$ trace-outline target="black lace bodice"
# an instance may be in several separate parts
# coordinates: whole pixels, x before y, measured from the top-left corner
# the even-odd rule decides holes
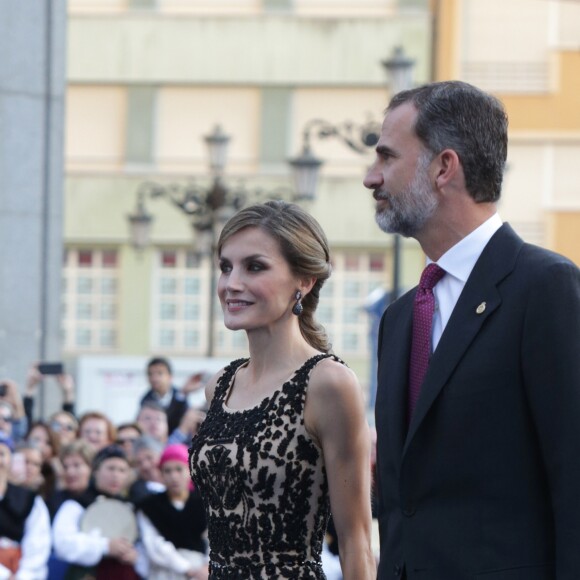
[[[191,445],[190,462],[192,476],[201,493],[207,514],[210,551],[210,578],[215,579],[245,579],[263,578],[324,579],[320,557],[329,514],[328,486],[322,453],[304,427],[304,406],[310,372],[319,361],[333,355],[317,355],[309,360],[277,391],[254,408],[239,411],[228,409],[226,403],[237,369],[248,361],[243,359],[232,362],[225,370],[217,385],[207,416]]]

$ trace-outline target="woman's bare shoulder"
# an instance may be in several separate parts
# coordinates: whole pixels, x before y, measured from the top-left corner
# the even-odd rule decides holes
[[[355,373],[346,365],[332,358],[328,358],[319,362],[310,375],[307,398],[307,407],[310,407],[310,412],[326,414],[330,411],[342,414],[359,407],[359,402],[362,397],[362,389]]]
[[[354,433],[358,432],[366,420],[363,391],[356,375],[349,367],[333,359],[328,358],[320,362],[312,371],[308,387],[305,411],[305,420],[306,428],[320,446],[324,447],[327,442],[334,438],[337,444],[345,436],[352,437]]]
[[[361,388],[356,374],[347,365],[340,361],[333,358],[326,358],[318,363],[310,375],[309,391],[317,391],[321,395],[335,395],[342,391],[348,392],[354,390],[358,392]]]

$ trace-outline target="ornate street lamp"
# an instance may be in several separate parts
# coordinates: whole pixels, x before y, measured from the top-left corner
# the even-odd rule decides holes
[[[319,170],[323,162],[314,156],[309,145],[306,141],[299,156],[293,158],[288,161],[293,170],[296,196],[297,200],[314,200],[318,181]]]
[[[380,123],[370,118],[362,124],[358,124],[348,121],[338,124],[333,124],[325,119],[316,118],[307,122],[302,132],[302,149],[300,155],[289,160],[295,174],[296,191],[300,199],[313,199],[315,195],[319,171],[323,161],[315,156],[310,145],[313,133],[319,139],[336,138],[355,152],[363,154],[368,152],[378,141],[380,133]]]
[[[348,121],[338,124],[334,124],[324,119],[316,118],[308,121],[302,131],[302,149],[300,155],[289,160],[295,174],[296,192],[300,199],[313,199],[315,196],[320,166],[325,162],[315,156],[311,148],[311,141],[313,134],[319,139],[336,138],[355,152],[363,154],[368,152],[378,141],[381,127],[379,123],[369,117],[364,123],[358,124]]]
[[[210,162],[211,184],[206,188],[192,181],[185,184],[162,184],[154,182],[143,182],[137,190],[137,202],[135,212],[127,216],[132,244],[136,250],[141,251],[149,245],[153,216],[146,211],[145,198],[164,198],[188,216],[194,233],[196,246],[198,253],[210,256],[210,288],[207,324],[207,340],[206,357],[212,357],[214,353],[214,314],[216,302],[216,263],[213,255],[218,237],[222,227],[231,216],[245,205],[248,199],[288,195],[289,188],[278,188],[270,193],[260,189],[248,190],[241,187],[234,189],[228,187],[223,180],[227,157],[227,151],[230,138],[217,124],[211,133],[204,138],[208,148]],[[314,200],[318,169],[321,163],[304,153],[290,161],[297,189],[290,191],[293,200]]]
[[[410,58],[406,55],[402,46],[396,46],[391,57],[381,62],[387,74],[389,81],[391,96],[401,91],[406,90],[412,87],[414,83],[413,77],[415,60]],[[392,281],[391,301],[396,300],[400,295],[401,243],[401,237],[397,234],[393,234],[393,258]]]
[[[300,156],[289,162],[292,164],[300,159],[302,169],[301,178],[305,180],[305,185],[297,184],[296,191],[308,190],[309,194],[314,196],[319,169],[324,162],[313,154],[310,144],[312,135],[315,134],[319,139],[336,138],[353,151],[363,154],[368,152],[379,140],[381,129],[381,123],[369,117],[365,123],[358,124],[348,121],[338,124],[334,124],[322,119],[313,119],[307,122],[302,132],[302,151]],[[380,62],[387,73],[391,95],[412,87],[414,83],[413,76],[415,60],[408,57],[401,46],[395,46],[391,57]],[[401,241],[399,235],[393,234],[393,263],[391,300],[398,298],[400,294],[400,283]]]
[[[351,121],[347,121],[337,124],[333,124],[323,119],[317,118],[308,121],[302,132],[303,142],[303,146],[309,148],[312,134],[315,133],[319,139],[323,139],[332,137],[337,139],[354,151],[358,153],[368,153],[370,147],[373,147],[378,142],[381,128],[380,123],[370,117],[363,124],[356,124]]]
[[[140,188],[137,195],[137,202],[135,212],[127,216],[130,228],[130,238],[133,246],[137,251],[141,251],[149,245],[152,216],[146,211],[145,204],[145,191],[141,188]]]
[[[224,133],[220,125],[216,125],[212,133],[204,138],[208,147],[210,162],[210,168],[213,175],[222,175],[227,161],[227,151],[230,139],[230,136]]]
[[[410,58],[406,55],[402,46],[396,46],[391,57],[382,61],[381,62],[387,73],[392,96],[393,95],[403,90],[411,88],[414,84],[414,72],[415,60]]]

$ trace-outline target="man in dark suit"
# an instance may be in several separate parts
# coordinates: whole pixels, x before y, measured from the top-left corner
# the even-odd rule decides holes
[[[464,82],[442,82],[398,93],[389,104],[376,150],[377,156],[363,183],[375,193],[377,221],[381,229],[417,239],[430,262],[420,285],[389,306],[383,317],[379,337],[378,395],[376,399],[378,506],[381,548],[379,578],[418,580],[569,580],[580,579],[580,274],[577,266],[561,256],[523,242],[496,212],[507,153],[507,117],[499,100]]]
[[[168,429],[170,434],[178,427],[181,420],[189,407],[187,400],[187,394],[173,385],[173,378],[171,366],[167,359],[160,357],[156,357],[149,361],[147,367],[147,375],[151,389],[142,397],[140,404],[153,401],[159,404],[164,408],[167,415]]]

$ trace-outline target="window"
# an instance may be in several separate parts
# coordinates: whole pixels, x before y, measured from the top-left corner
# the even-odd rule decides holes
[[[160,294],[175,294],[177,291],[177,281],[173,278],[165,277],[160,278]]]
[[[343,335],[342,340],[343,350],[346,352],[356,352],[359,347],[360,337],[358,333],[348,332]],[[362,344],[366,344],[366,342]]]
[[[189,354],[204,355],[208,349],[208,310],[210,306],[210,264],[208,256],[203,256],[184,248],[159,250],[155,266],[153,287],[154,289],[152,315],[152,347],[171,354]],[[221,310],[217,296],[214,296],[214,345],[221,355],[239,354],[232,333],[226,330],[222,337],[219,332],[223,327]],[[216,268],[215,276],[217,280],[218,273]]]
[[[186,348],[197,349],[200,345],[200,336],[198,330],[187,330],[184,334],[184,340]]]
[[[159,346],[167,348],[171,348],[175,347],[175,331],[171,329],[161,328],[159,336]]]
[[[184,316],[186,320],[200,320],[200,313],[199,304],[191,303],[186,303],[184,307]]]
[[[63,323],[64,349],[69,352],[102,352],[114,351],[117,347],[118,323],[118,255],[115,249],[83,249],[68,248],[64,256],[63,281]]]
[[[360,263],[358,255],[346,254],[344,258],[344,269],[347,271],[358,271]]]
[[[86,294],[91,295],[93,286],[93,281],[90,277],[84,276],[79,276],[77,279],[77,283],[76,285],[78,294]]]
[[[355,299],[359,297],[361,292],[361,282],[358,280],[345,279],[343,283],[344,297],[347,298],[351,298]]]
[[[166,302],[162,302],[160,306],[160,316],[161,320],[175,320],[177,315],[177,305],[173,303]]]
[[[387,265],[384,253],[370,252],[344,252],[333,250],[333,271],[331,279],[322,288],[316,319],[325,326],[334,350],[340,355],[365,356],[368,352],[369,319],[364,309],[366,299],[373,290],[387,285]]]
[[[92,304],[89,302],[77,302],[77,318],[80,320],[90,320],[92,317]]]
[[[333,313],[331,304],[319,304],[317,309],[316,314],[317,319],[321,324],[326,325],[332,322],[333,318]]]
[[[158,251],[153,282],[154,291],[152,309],[152,348],[169,355],[192,354],[203,356],[207,351],[208,329],[208,310],[210,306],[210,265],[208,257],[195,258],[187,248]],[[376,252],[344,252],[333,250],[333,273],[331,278],[322,288],[316,318],[326,329],[335,351],[340,355],[368,356],[369,319],[364,309],[366,299],[374,289],[388,285],[387,274],[388,264],[384,254]],[[246,334],[242,331],[233,332],[223,327],[223,317],[217,294],[214,301],[214,353],[220,357],[247,356],[248,350]]]
[[[382,254],[369,254],[369,270],[372,272],[383,272],[385,269],[385,256]]]
[[[175,268],[177,264],[177,251],[165,251],[161,253],[162,268]]]
[[[105,277],[101,279],[101,292],[104,294],[112,295],[116,294],[117,290],[117,279],[110,277]]]
[[[91,267],[93,259],[93,252],[88,250],[82,250],[78,252],[78,263],[79,267]]]
[[[343,324],[357,324],[360,319],[361,310],[362,310],[361,306],[352,305],[344,309],[343,314]]]
[[[184,290],[186,294],[195,296],[199,295],[200,291],[200,281],[198,278],[188,277],[184,279]]]

